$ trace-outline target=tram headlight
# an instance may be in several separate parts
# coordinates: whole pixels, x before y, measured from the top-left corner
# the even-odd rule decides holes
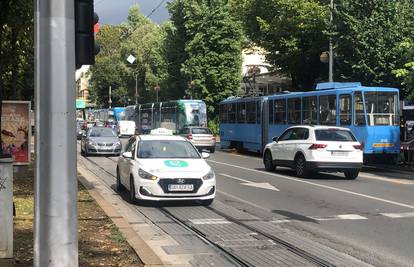
[[[209,180],[214,178],[215,176],[215,174],[213,170],[211,168],[210,170],[206,175],[202,177],[204,181],[205,180]]]

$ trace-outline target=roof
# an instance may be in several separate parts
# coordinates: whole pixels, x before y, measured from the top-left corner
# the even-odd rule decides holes
[[[348,128],[336,126],[322,125],[295,125],[288,128],[296,128],[298,127],[312,129],[337,129],[350,131],[350,129]]]
[[[176,135],[139,135],[138,138],[145,141],[146,140],[166,140],[185,141],[187,140],[183,137]]]

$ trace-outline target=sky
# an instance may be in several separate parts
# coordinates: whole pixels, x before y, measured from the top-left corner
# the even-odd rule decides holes
[[[169,19],[169,15],[166,8],[167,0],[94,0],[94,4],[95,12],[99,15],[99,24],[119,24],[127,20],[128,10],[132,5],[138,4],[142,13],[147,16],[150,15],[150,19],[159,24]],[[160,3],[161,5],[157,9],[156,8]]]

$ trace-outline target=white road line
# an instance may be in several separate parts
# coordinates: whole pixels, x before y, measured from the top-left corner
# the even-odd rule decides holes
[[[309,218],[319,221],[324,221],[341,220],[363,220],[368,219],[368,218],[361,216],[357,214],[341,214],[343,215],[325,216],[310,216]]]
[[[409,218],[414,217],[414,212],[407,212],[405,213],[380,213],[381,215],[392,218]]]
[[[320,184],[315,183],[286,176],[258,170],[248,168],[235,165],[226,163],[219,162],[211,160],[207,160],[210,162],[223,165],[241,169],[253,172],[269,175],[277,177],[284,179],[298,182],[315,186],[336,191],[358,196],[390,204],[407,208],[414,209],[414,205],[411,205],[394,201],[388,200],[373,196],[354,192],[346,190]]]
[[[393,183],[407,185],[414,185],[414,181],[410,180],[398,179],[388,178],[384,178],[372,175],[369,175],[364,173],[364,174],[361,175],[361,174],[358,176],[368,179],[370,179],[383,181]]]
[[[242,184],[247,186],[259,188],[271,190],[276,191],[280,191],[280,190],[269,183],[265,182],[254,182],[237,177],[222,173],[218,173],[218,175],[219,175],[244,182]]]
[[[290,222],[293,220],[289,219],[276,219],[278,220],[273,220],[269,222],[271,223],[275,223],[276,224]]]
[[[190,219],[190,222],[196,225],[204,225],[221,224],[231,224],[231,222],[225,219]]]

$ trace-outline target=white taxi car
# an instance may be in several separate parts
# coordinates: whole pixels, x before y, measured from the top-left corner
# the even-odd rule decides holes
[[[116,170],[117,176],[117,189],[121,190],[125,188],[129,189],[129,198],[132,203],[137,200],[167,201],[168,200],[199,200],[204,205],[209,205],[213,202],[216,191],[216,181],[214,172],[204,159],[210,156],[208,153],[199,153],[192,143],[181,136],[149,135],[138,135],[130,138],[126,146],[124,153],[119,157]]]
[[[363,148],[349,129],[340,127],[320,126],[303,126],[296,126],[288,128],[280,137],[273,137],[273,142],[266,145],[263,154],[263,160],[266,170],[271,171],[280,166],[290,167],[294,169],[298,177],[306,177],[310,172],[321,171],[344,172],[346,179],[356,179],[363,164]]]

